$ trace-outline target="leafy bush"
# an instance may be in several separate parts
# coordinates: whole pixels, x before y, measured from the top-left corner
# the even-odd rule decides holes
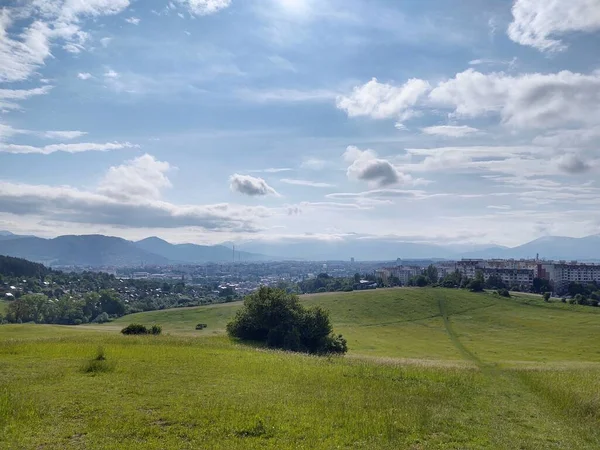
[[[543,298],[544,302],[549,302],[550,298],[550,292],[546,292],[543,294]]]
[[[268,347],[316,354],[343,353],[347,352],[347,342],[341,335],[333,335],[328,313],[323,309],[317,306],[307,309],[300,304],[297,295],[289,294],[282,290],[263,286],[245,299],[243,308],[238,311],[234,319],[227,324],[227,331],[230,336],[243,340],[265,343]]]
[[[499,289],[497,292],[500,296],[509,298],[511,297],[510,292],[506,289]]]
[[[99,323],[97,324],[105,323],[110,321],[110,318],[106,312],[103,312],[100,314],[91,321],[94,323]]]
[[[476,278],[476,279],[471,280],[467,286],[468,289],[472,292],[482,292],[484,289],[484,284],[482,280]]]
[[[149,331],[152,335],[160,335],[162,332],[162,327],[159,325],[152,325],[152,326]]]
[[[144,326],[145,325],[132,323],[126,327],[121,330],[121,333],[125,335],[135,335],[148,334],[149,330]]]

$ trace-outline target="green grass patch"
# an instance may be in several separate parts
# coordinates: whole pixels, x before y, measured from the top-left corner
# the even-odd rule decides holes
[[[238,304],[144,313],[104,325],[72,327],[32,325],[0,325],[0,448],[181,449],[316,448],[451,449],[600,449],[600,401],[597,381],[600,377],[600,363],[595,336],[599,336],[597,309],[542,302],[534,297],[501,298],[490,294],[438,289],[394,289],[303,297],[303,302],[320,304],[330,311],[335,330],[348,338],[351,353],[345,357],[319,357],[253,348],[233,343],[221,331]],[[130,322],[163,325],[162,336],[122,336],[118,331]],[[82,371],[82,364],[112,363],[112,370]],[[195,331],[196,323],[208,323],[207,330]]]

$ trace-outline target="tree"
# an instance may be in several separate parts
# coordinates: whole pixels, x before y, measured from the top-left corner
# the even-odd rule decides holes
[[[476,277],[475,279],[471,280],[467,286],[468,289],[472,292],[482,292],[484,289],[484,285],[483,281],[479,278]]]
[[[227,324],[227,331],[230,336],[243,340],[262,342],[269,347],[295,351],[320,354],[329,353],[345,353],[347,349],[346,340],[340,335],[334,336],[327,312],[319,307],[306,308],[301,305],[297,296],[278,289],[263,286],[245,298],[243,307],[236,314],[233,320]]]
[[[100,299],[99,297],[100,307],[101,311],[113,316],[119,316],[124,315],[125,311],[125,305],[121,300],[116,292],[111,290],[101,290],[100,293]]]
[[[504,289],[507,287],[500,276],[495,274],[491,274],[485,283],[485,287],[488,289]]]
[[[415,285],[419,287],[424,287],[428,285],[429,281],[429,280],[426,276],[422,275],[419,275],[415,280]]]
[[[434,284],[438,283],[439,279],[438,270],[433,264],[430,264],[426,269],[424,274],[427,278],[429,282],[429,284]]]
[[[361,279],[361,277],[359,273],[355,273],[354,276],[354,283],[356,284],[360,283]]]
[[[549,280],[541,278],[535,278],[533,279],[532,288],[532,292],[540,294],[544,292],[548,292],[552,291],[552,288]]]

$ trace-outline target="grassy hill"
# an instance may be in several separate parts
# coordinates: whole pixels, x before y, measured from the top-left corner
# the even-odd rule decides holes
[[[347,357],[322,358],[264,350],[236,344],[223,335],[223,328],[240,304],[149,312],[128,316],[106,325],[74,327],[20,325],[0,326],[0,448],[218,448],[324,448],[585,449],[600,448],[600,397],[597,385],[600,374],[600,350],[596,340],[600,330],[600,309],[552,303],[548,304],[533,296],[506,299],[495,296],[440,289],[393,289],[302,297],[305,303],[319,304],[330,310],[336,332],[346,335],[351,350]],[[117,330],[133,321],[162,324],[167,336],[123,337]],[[109,371],[87,373],[83,370],[100,345],[105,349]],[[194,331],[195,323],[208,323],[208,330]]]

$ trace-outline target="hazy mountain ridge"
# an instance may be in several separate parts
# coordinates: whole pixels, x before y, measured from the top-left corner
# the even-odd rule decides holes
[[[348,260],[353,257],[357,260],[367,260],[394,261],[398,258],[405,259],[519,258],[536,258],[563,260],[600,260],[600,234],[579,238],[548,236],[512,248],[497,246],[490,247],[454,244],[444,246],[432,244],[364,239],[349,241],[319,242],[314,241],[269,243],[259,242],[247,242],[240,246],[244,251],[235,251],[235,261],[257,261],[293,259],[314,260]],[[108,266],[127,266],[185,264],[199,264],[209,262],[231,262],[233,258],[232,248],[222,245],[173,244],[154,236],[135,242],[115,237],[100,235],[62,236],[52,239],[16,235],[6,232],[0,232],[0,254],[23,258],[49,265]]]

